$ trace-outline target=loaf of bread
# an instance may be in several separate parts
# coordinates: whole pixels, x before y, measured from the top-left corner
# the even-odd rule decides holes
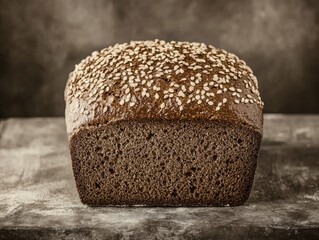
[[[241,60],[233,54],[203,43],[154,40],[156,41],[133,41],[129,43],[119,44],[94,52],[75,66],[75,70],[70,74],[65,90],[66,112],[66,123],[74,175],[81,202],[92,206],[117,205],[176,206],[210,206],[241,205],[247,200],[252,186],[262,134],[263,117],[262,113],[263,105],[259,94],[257,81],[251,69]]]

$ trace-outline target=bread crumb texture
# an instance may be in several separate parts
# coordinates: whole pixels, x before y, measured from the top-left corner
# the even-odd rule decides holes
[[[106,125],[84,128],[70,140],[74,174],[81,200],[85,204],[98,206],[109,205],[137,205],[160,206],[169,205],[198,206],[211,205],[209,206],[241,205],[248,197],[253,181],[261,138],[260,134],[241,125],[232,124],[222,121],[195,120],[191,121],[166,121],[161,120],[153,121],[148,120],[142,121],[121,121]]]
[[[70,74],[65,93],[65,99],[67,103],[85,101],[89,104],[79,107],[79,114],[88,115],[92,111],[99,114],[105,114],[115,109],[119,109],[132,111],[142,105],[149,105],[153,111],[162,115],[169,114],[173,111],[181,116],[186,111],[203,109],[212,113],[220,111],[229,104],[242,105],[253,105],[263,108],[263,103],[260,97],[257,80],[252,71],[245,62],[233,54],[203,43],[156,40],[152,41],[133,41],[129,43],[117,44],[93,53],[75,66],[75,70]]]

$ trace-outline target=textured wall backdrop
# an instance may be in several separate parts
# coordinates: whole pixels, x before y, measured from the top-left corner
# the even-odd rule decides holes
[[[317,69],[319,64],[319,1],[311,0],[228,0],[195,0],[191,1],[181,0],[134,1],[122,0],[96,1],[76,0],[23,0],[0,0],[0,117],[33,116],[58,116],[64,114],[63,90],[69,73],[79,61],[93,51],[118,42],[125,42],[131,40],[154,39],[199,41],[214,45],[236,53],[252,67],[259,81],[266,112],[305,113],[319,113],[319,81]]]

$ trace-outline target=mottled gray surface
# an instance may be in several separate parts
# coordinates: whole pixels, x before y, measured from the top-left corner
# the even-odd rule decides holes
[[[194,208],[119,208],[112,207],[92,208],[80,204],[72,174],[70,157],[68,153],[64,119],[60,118],[10,119],[0,123],[0,239],[54,239],[58,238],[69,239],[103,239],[112,237],[116,239],[122,238],[139,239],[171,238],[196,239],[204,238],[253,239],[319,239],[319,115],[304,116],[266,115],[264,138],[259,158],[255,181],[250,198],[244,206],[217,208],[208,207]]]
[[[317,67],[319,63],[319,1],[311,0],[257,0],[231,0],[227,1],[217,0],[163,0],[151,1],[97,0],[93,1],[75,0],[36,1],[32,0],[0,0],[0,117],[31,116],[62,116],[64,110],[63,91],[68,74],[80,60],[95,50],[117,42],[125,42],[130,40],[153,39],[200,41],[224,48],[237,54],[253,68],[260,82],[261,94],[265,102],[265,112],[319,113],[319,103]]]

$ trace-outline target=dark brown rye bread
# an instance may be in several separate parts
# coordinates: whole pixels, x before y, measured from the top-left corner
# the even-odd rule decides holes
[[[108,205],[214,205],[241,205],[248,197],[252,183],[261,139],[263,122],[262,111],[263,104],[259,94],[257,80],[248,66],[235,55],[209,45],[185,42],[168,42],[156,40],[154,41],[134,41],[127,44],[118,44],[94,53],[76,65],[75,70],[70,74],[65,91],[66,109],[66,122],[75,179],[82,202],[93,206]]]

